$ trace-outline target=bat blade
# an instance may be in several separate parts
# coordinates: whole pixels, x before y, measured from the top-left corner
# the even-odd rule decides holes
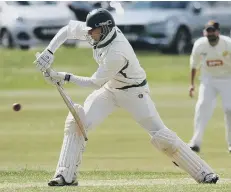
[[[68,108],[75,120],[78,126],[77,130],[78,134],[83,135],[83,136],[86,142],[88,140],[85,130],[80,118],[77,113],[74,107],[74,104],[70,97],[66,94],[63,88],[57,83],[56,85],[57,89],[62,97]]]

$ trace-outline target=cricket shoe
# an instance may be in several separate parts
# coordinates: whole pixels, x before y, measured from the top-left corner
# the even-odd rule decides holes
[[[216,184],[219,179],[218,175],[217,175],[213,173],[209,173],[211,174],[207,174],[205,177],[203,182],[201,183],[208,184]]]
[[[200,151],[200,147],[195,145],[196,146],[190,146],[191,150],[192,150],[197,153],[201,152]]]
[[[54,178],[48,182],[48,186],[78,186],[78,182],[76,180],[76,182],[74,181],[70,183],[67,183],[62,175],[59,175],[55,178]]]

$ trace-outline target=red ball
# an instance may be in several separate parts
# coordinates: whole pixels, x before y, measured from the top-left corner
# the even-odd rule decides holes
[[[20,111],[21,107],[22,106],[18,103],[14,103],[13,106],[13,110],[16,111]]]

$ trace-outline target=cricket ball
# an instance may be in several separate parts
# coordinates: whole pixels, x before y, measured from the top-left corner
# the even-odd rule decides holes
[[[22,106],[18,103],[14,103],[13,106],[13,110],[16,111],[20,111],[21,107]]]

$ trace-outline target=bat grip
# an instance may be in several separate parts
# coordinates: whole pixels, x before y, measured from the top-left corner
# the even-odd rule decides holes
[[[47,70],[46,68],[46,72],[50,75],[51,69],[52,68],[48,68]],[[57,84],[55,85],[61,86],[59,82],[58,82],[54,84]]]

